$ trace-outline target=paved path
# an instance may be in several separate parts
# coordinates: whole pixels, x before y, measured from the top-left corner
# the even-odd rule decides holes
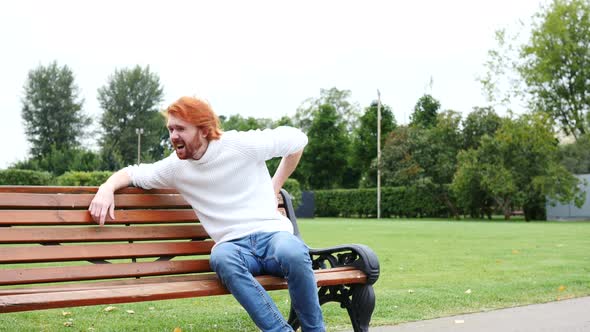
[[[575,332],[590,331],[590,296],[573,299],[547,303],[482,312],[408,323],[392,326],[374,327],[369,330],[373,332],[456,332]]]

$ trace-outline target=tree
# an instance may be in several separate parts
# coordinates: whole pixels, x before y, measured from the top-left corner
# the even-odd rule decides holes
[[[438,114],[435,127],[429,128],[424,128],[409,126],[401,126],[392,131],[383,149],[382,166],[386,180],[386,184],[394,186],[405,185],[410,185],[420,179],[428,178],[430,182],[440,184],[450,183],[455,172],[456,162],[456,155],[463,145],[463,140],[460,129],[461,114],[454,111],[446,111]]]
[[[468,114],[466,118],[463,122],[463,131],[464,149],[472,148],[476,149],[479,145],[481,138],[485,135],[493,136],[501,124],[501,119],[491,107],[474,107],[474,110]]]
[[[516,101],[524,101],[528,98],[522,76],[519,70],[523,62],[520,51],[522,44],[521,40],[523,36],[521,33],[524,27],[521,21],[515,32],[500,29],[495,32],[496,48],[488,50],[488,57],[484,65],[486,71],[483,77],[476,78],[482,85],[482,91],[493,108],[511,111]]]
[[[235,130],[240,131],[244,131],[269,128],[272,127],[272,120],[265,118],[257,118],[251,117],[245,118],[238,114],[234,114],[228,118],[224,117],[220,117],[221,127],[226,131]]]
[[[420,129],[408,126],[399,126],[391,132],[387,138],[384,146],[382,150],[381,167],[383,174],[384,184],[387,186],[407,186],[413,184],[419,177],[423,171],[418,162],[414,157],[415,143],[420,133]]]
[[[503,212],[505,219],[509,219],[513,208],[523,207],[526,220],[543,219],[546,198],[564,203],[572,201],[581,206],[584,194],[578,188],[578,180],[560,164],[557,143],[551,119],[546,114],[536,113],[524,115],[515,120],[505,117],[500,128],[493,137],[486,135],[481,138],[479,149],[472,149],[462,153],[458,170],[452,186],[459,196],[465,197],[465,190],[473,186],[478,187],[494,200],[496,207]]]
[[[570,144],[565,144],[560,146],[560,159],[562,164],[571,172],[575,174],[586,174],[590,173],[590,134],[579,136],[578,140]]]
[[[455,197],[460,208],[474,218],[482,218],[486,216],[491,219],[494,206],[494,200],[491,194],[483,187],[482,183],[483,171],[478,160],[479,155],[477,149],[469,148],[470,149],[460,151],[458,155],[458,168],[454,176],[453,181],[450,187]],[[489,139],[489,136],[484,136],[484,139]]]
[[[371,166],[377,157],[377,119],[378,113],[377,104],[375,103],[366,108],[364,113],[360,118],[360,126],[355,130],[353,138],[351,159],[348,163],[354,168],[354,172],[362,176],[362,184],[366,187],[372,187],[376,186],[376,168]],[[381,146],[384,147],[388,134],[396,128],[396,123],[394,115],[389,106],[385,105],[381,108]]]
[[[91,122],[89,117],[84,114],[82,110],[83,100],[78,98],[78,88],[74,81],[74,74],[68,66],[59,67],[56,61],[46,66],[39,65],[36,69],[30,71],[24,86],[25,94],[23,100],[22,117],[24,121],[27,138],[31,145],[31,153],[34,158],[40,158],[50,153],[54,149],[69,149],[78,147],[80,140],[83,136],[84,130]]]
[[[309,128],[308,137],[309,141],[302,158],[301,164],[297,169],[294,177],[305,183],[312,189],[332,189],[341,185],[342,178],[347,164],[347,157],[349,149],[349,141],[343,123],[338,121],[339,118],[336,110],[332,105],[326,104],[319,107],[313,119]]]
[[[143,68],[137,66],[131,69],[116,70],[114,74],[109,77],[107,84],[98,90],[98,100],[104,112],[100,120],[103,134],[100,143],[104,157],[109,169],[116,169],[122,166],[136,163],[138,136],[135,129],[144,128],[141,137],[141,152],[142,160],[149,161],[161,159],[166,148],[161,139],[167,135],[164,118],[159,114],[158,104],[163,100],[163,88],[160,84],[158,75],[150,71],[149,66]]]
[[[525,62],[519,69],[533,98],[532,103],[533,109],[549,114],[560,123],[562,129],[567,135],[572,135],[576,138],[588,132],[590,124],[590,79],[590,13],[590,0],[554,0],[550,5],[534,16],[530,41],[522,49],[522,56]]]
[[[293,120],[294,124],[305,132],[308,133],[316,112],[324,105],[330,105],[337,113],[336,124],[339,126],[343,125],[348,133],[352,133],[356,127],[359,114],[359,106],[349,101],[351,94],[351,90],[339,90],[335,87],[328,90],[326,89],[320,89],[320,98],[310,98],[304,101],[297,110]]]
[[[410,125],[415,127],[428,128],[433,127],[436,123],[437,113],[440,108],[440,102],[428,94],[421,96],[415,106],[414,111],[410,118]]]
[[[286,116],[282,116],[281,118],[274,122],[273,127],[282,126],[294,126],[294,124],[292,118],[289,117],[285,115]]]

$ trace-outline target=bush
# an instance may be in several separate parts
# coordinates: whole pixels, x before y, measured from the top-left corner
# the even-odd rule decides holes
[[[47,171],[57,176],[61,175],[68,171],[95,171],[101,169],[101,159],[99,155],[91,151],[80,149],[59,149],[52,145],[51,151],[47,155],[40,157],[35,157],[15,163],[11,168],[22,169],[26,169],[40,171]]]
[[[108,171],[81,172],[75,171],[71,171],[63,174],[56,179],[57,185],[64,186],[98,186],[105,182],[113,173]]]
[[[53,177],[50,173],[42,171],[38,171],[18,169],[8,169],[4,170],[0,170],[0,185],[51,185]]]
[[[449,213],[448,209],[440,199],[441,195],[440,190],[427,186],[414,186],[410,187],[384,187],[381,191],[381,217],[447,217]],[[366,189],[350,189],[322,190],[314,191],[316,208],[315,212],[318,217],[377,217],[377,192],[376,188],[368,188]]]
[[[296,208],[300,205],[302,198],[302,192],[300,184],[296,179],[287,179],[284,184],[283,188],[288,191],[291,196],[294,209],[298,209]]]

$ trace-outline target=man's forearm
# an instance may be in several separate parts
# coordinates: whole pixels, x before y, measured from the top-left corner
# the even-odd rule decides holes
[[[101,187],[105,186],[104,187],[109,189],[113,191],[114,192],[118,190],[126,187],[130,185],[131,183],[131,179],[128,174],[125,170],[120,170],[111,176],[110,176],[106,182],[101,185]]]
[[[290,155],[283,157],[272,179],[274,189],[277,194],[282,187],[285,181],[286,181],[296,168],[300,160],[303,153],[303,149]]]

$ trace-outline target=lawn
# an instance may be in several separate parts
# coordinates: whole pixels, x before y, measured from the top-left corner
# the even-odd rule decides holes
[[[300,220],[300,227],[304,238],[311,247],[323,247],[346,243],[364,243],[374,249],[381,261],[381,277],[375,286],[377,302],[371,325],[385,325],[444,316],[590,295],[590,222],[524,222],[478,221],[338,219],[318,218]],[[229,296],[212,297],[115,305],[113,310],[105,311],[108,306],[81,307],[68,309],[6,314],[0,316],[0,331],[173,331],[178,327],[182,331],[255,331],[254,326],[243,309]],[[326,322],[329,330],[350,329],[346,312],[333,303],[323,307]],[[288,313],[288,295],[284,290],[270,293],[284,313]]]

